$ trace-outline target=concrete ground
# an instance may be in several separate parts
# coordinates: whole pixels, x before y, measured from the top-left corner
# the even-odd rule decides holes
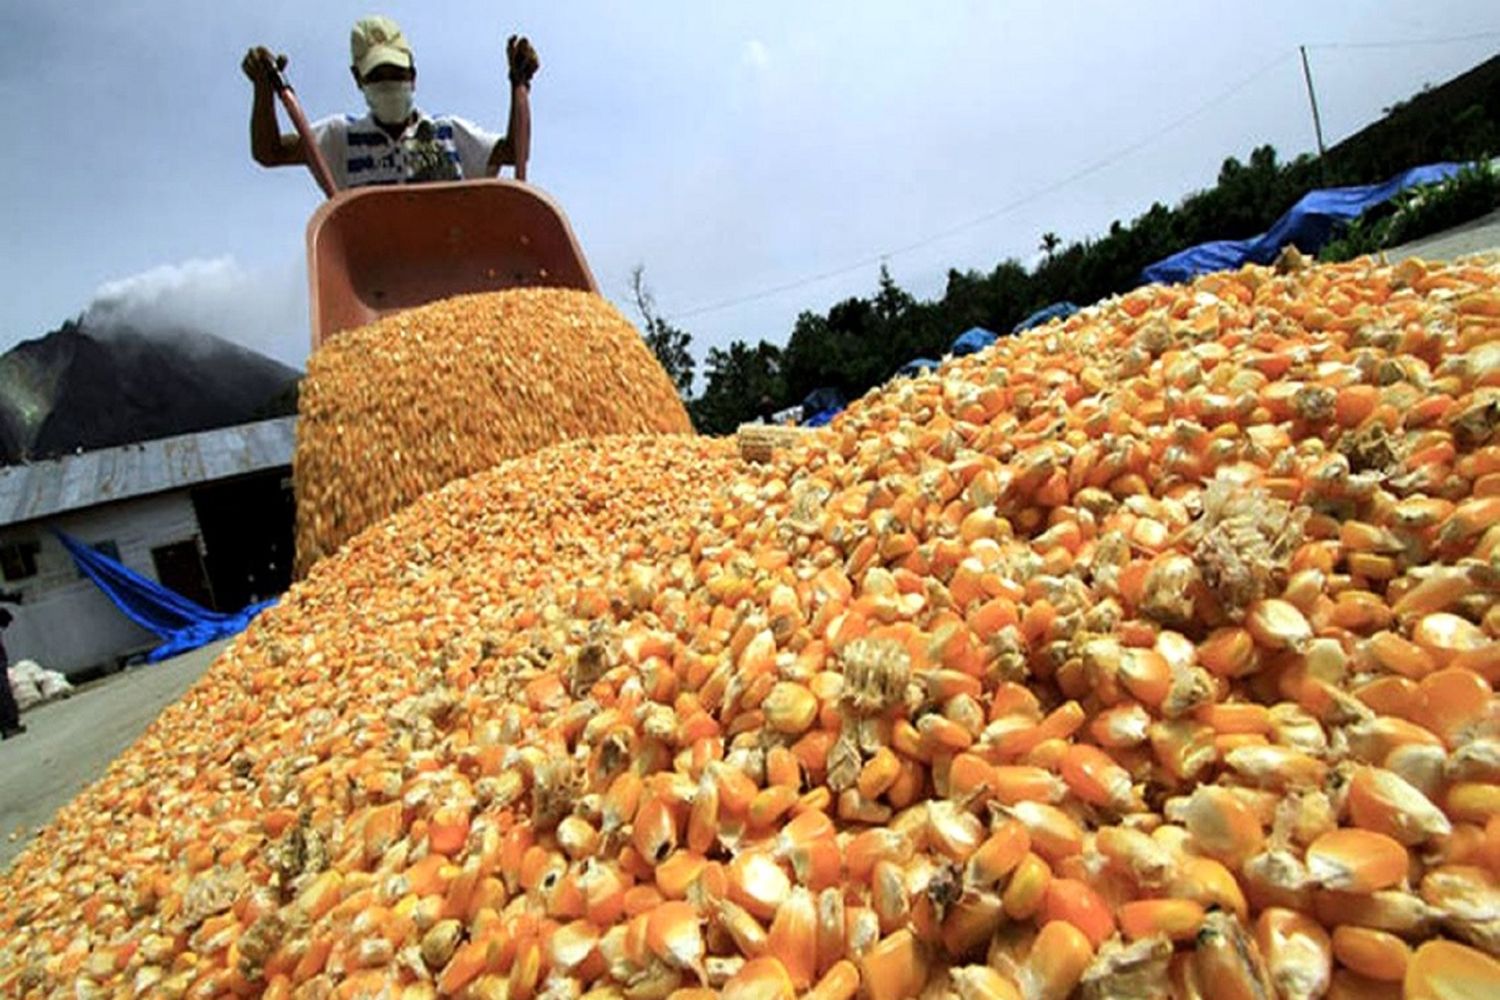
[[[6,868],[38,828],[49,822],[57,810],[106,770],[110,763],[139,737],[165,706],[179,698],[227,644],[227,639],[155,665],[146,665],[117,673],[83,687],[70,698],[37,706],[21,716],[29,732],[0,743],[0,856],[0,869]]]
[[[1453,228],[1386,251],[1386,258],[1393,262],[1414,256],[1429,260],[1450,260],[1460,256],[1500,248],[1500,209],[1485,216]]]

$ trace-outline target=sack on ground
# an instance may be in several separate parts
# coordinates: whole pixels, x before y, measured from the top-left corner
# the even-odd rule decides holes
[[[19,710],[24,711],[37,704],[71,695],[75,689],[62,673],[44,668],[33,660],[23,659],[8,668],[7,673]]]
[[[49,670],[42,670],[37,682],[38,689],[43,699],[49,700],[68,697],[74,692],[74,688],[62,673]]]
[[[43,696],[30,673],[22,668],[27,661],[22,661],[15,666],[7,669],[7,679],[19,710],[24,711],[43,700]]]

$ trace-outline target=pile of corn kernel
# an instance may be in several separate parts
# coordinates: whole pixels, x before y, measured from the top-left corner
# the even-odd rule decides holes
[[[1347,265],[1245,270],[1133,293],[865,397],[828,429],[756,466],[738,462],[728,443],[674,436],[566,444],[447,485],[323,560],[101,779],[64,810],[0,883],[0,993],[89,996],[756,998],[1481,997],[1500,994],[1500,564],[1500,265]]]
[[[301,390],[294,466],[297,516],[296,576],[304,576],[311,565],[362,531],[444,484],[565,440],[615,434],[690,433],[692,426],[674,386],[632,325],[601,296],[569,289],[529,288],[454,297],[384,318],[371,325],[339,334],[312,355]]]

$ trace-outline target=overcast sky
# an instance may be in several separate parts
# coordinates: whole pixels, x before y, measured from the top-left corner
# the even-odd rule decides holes
[[[604,293],[623,305],[631,266],[643,262],[661,307],[694,335],[696,354],[734,339],[784,341],[798,312],[873,290],[881,254],[924,243],[888,258],[895,279],[923,298],[940,294],[948,267],[988,269],[1004,257],[1033,258],[1041,232],[1077,240],[1213,181],[1223,159],[1269,141],[1286,157],[1315,146],[1296,45],[1308,43],[1329,144],[1352,133],[1428,82],[1440,82],[1500,50],[1500,6],[1489,0],[1439,2],[1081,3],[1066,2],[634,3],[320,2],[6,0],[0,11],[0,127],[13,145],[0,160],[0,350],[47,331],[101,297],[148,315],[202,323],[294,365],[305,360],[307,337],[302,231],[320,196],[305,170],[257,168],[248,154],[249,85],[237,67],[246,46],[262,42],[291,55],[290,75],[312,117],[364,108],[348,74],[348,27],[355,17],[379,10],[407,29],[420,71],[418,102],[428,112],[464,115],[499,130],[505,117],[503,38],[516,30],[531,36],[544,62],[533,89],[533,179],[564,206]],[[712,311],[697,310],[832,272],[837,275]],[[1484,35],[1425,46],[1351,47],[1357,44]]]

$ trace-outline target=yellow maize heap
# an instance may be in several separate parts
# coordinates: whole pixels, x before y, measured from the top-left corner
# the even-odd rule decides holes
[[[355,536],[252,625],[112,769],[65,808],[0,881],[0,992],[9,995],[509,997],[1251,997],[1500,996],[1500,411],[1500,264],[1346,265],[1244,269],[1173,288],[1150,286],[870,394],[833,423],[752,466],[727,442],[672,435],[566,443],[451,483]]]
[[[442,485],[561,441],[616,434],[689,433],[693,429],[675,388],[631,324],[600,296],[574,290],[538,288],[460,296],[387,317],[369,326],[340,333],[312,356],[300,393],[294,481],[297,498],[297,576],[352,537]]]

